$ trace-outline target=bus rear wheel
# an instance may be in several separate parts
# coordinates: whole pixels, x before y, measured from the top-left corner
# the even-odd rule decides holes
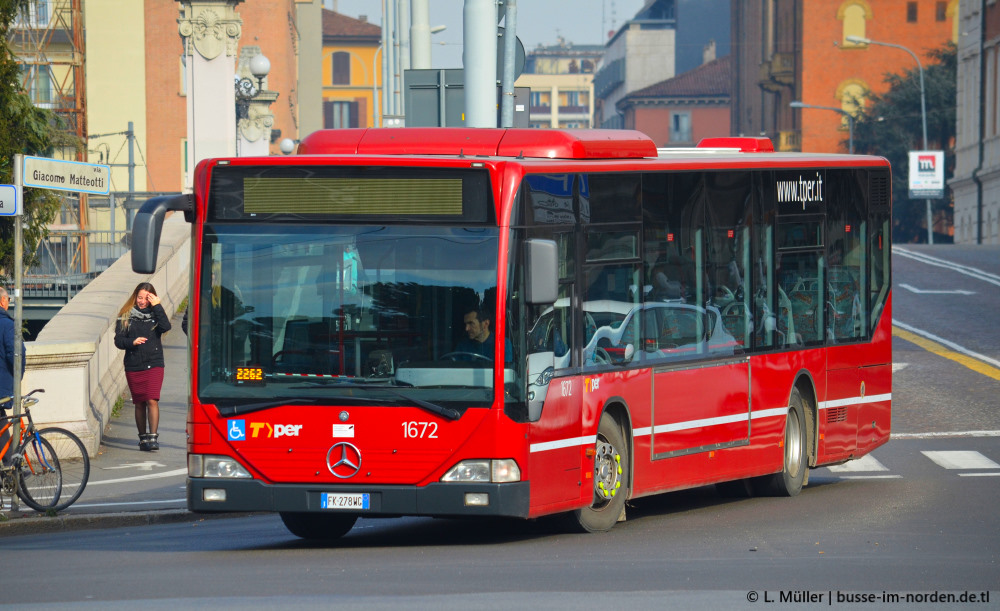
[[[280,512],[280,516],[285,526],[294,535],[304,539],[315,540],[331,540],[338,539],[351,530],[359,516],[351,514],[338,514],[334,515],[328,514],[301,512]]]
[[[781,472],[761,478],[761,492],[774,496],[795,496],[799,494],[806,480],[806,472],[808,468],[808,440],[809,418],[807,414],[806,403],[797,387],[793,389],[790,396],[783,443],[783,467]]]
[[[629,487],[628,450],[621,427],[610,414],[604,412],[599,425],[595,450],[593,480],[594,484],[592,505],[572,512],[576,525],[585,532],[604,532],[609,530],[616,524],[623,512]]]

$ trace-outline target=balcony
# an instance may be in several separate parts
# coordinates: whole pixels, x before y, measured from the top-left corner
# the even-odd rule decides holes
[[[774,53],[769,61],[761,62],[759,74],[759,86],[768,91],[776,92],[794,85],[795,79],[795,53]]]
[[[626,74],[626,67],[624,59],[619,59],[612,62],[599,71],[594,77],[594,92],[597,97],[604,97],[624,82]]]

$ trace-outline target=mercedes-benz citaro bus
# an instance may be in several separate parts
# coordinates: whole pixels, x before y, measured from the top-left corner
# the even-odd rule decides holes
[[[193,194],[150,199],[134,221],[133,266],[140,274],[154,271],[160,228],[167,210],[183,210],[192,230],[187,498],[193,512],[274,511],[297,537],[337,539],[364,516],[512,516],[524,519],[563,513],[582,531],[605,531],[624,518],[628,499],[711,484],[728,493],[798,495],[811,469],[860,457],[889,440],[891,411],[890,166],[881,157],[776,152],[767,138],[710,138],[694,148],[659,150],[645,134],[622,130],[402,128],[324,130],[303,139],[295,155],[204,160],[196,168]]]

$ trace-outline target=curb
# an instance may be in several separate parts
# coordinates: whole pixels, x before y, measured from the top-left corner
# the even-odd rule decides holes
[[[21,518],[8,515],[6,521],[0,522],[0,538],[24,535],[45,534],[83,530],[108,528],[129,527],[204,521],[216,519],[246,517],[259,514],[249,512],[209,514],[198,514],[185,510],[175,510],[136,512],[126,512],[99,514],[43,516]]]

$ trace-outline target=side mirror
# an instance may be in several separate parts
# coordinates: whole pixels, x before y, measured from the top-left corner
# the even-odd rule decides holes
[[[187,218],[193,210],[193,195],[188,194],[169,196],[159,196],[149,199],[142,205],[137,213],[133,223],[132,238],[132,267],[134,272],[142,274],[150,274],[155,272],[156,268],[158,250],[163,220],[167,210],[184,211]]]
[[[623,360],[624,363],[630,363],[634,357],[635,349],[633,344],[630,343],[625,346]]]
[[[525,259],[526,263],[525,280],[525,300],[527,304],[537,305],[552,304],[556,302],[558,293],[557,256],[557,247],[554,240],[528,239],[525,243]]]

